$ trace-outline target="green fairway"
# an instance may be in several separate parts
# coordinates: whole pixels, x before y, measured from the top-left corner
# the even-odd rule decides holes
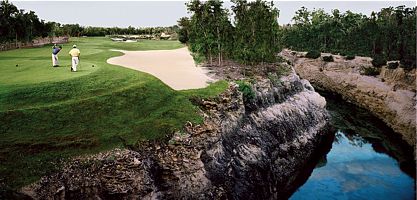
[[[198,115],[198,108],[189,101],[190,96],[198,96],[205,97],[217,95],[227,87],[227,82],[217,82],[204,89],[184,91],[174,91],[156,78],[148,74],[105,63],[107,59],[122,54],[109,49],[142,50],[173,49],[183,47],[178,41],[153,41],[147,40],[134,43],[122,43],[114,42],[107,38],[72,38],[64,47],[59,56],[62,67],[55,68],[51,67],[51,45],[40,48],[14,50],[0,53],[0,135],[0,182],[15,188],[37,180],[41,176],[52,172],[55,167],[55,162],[76,155],[95,152],[123,146],[123,141],[132,144],[139,140],[146,139],[159,139],[176,130],[180,130],[186,121],[197,123],[202,122],[202,117]],[[81,66],[79,72],[71,73],[68,52],[72,44],[76,44],[81,51]]]

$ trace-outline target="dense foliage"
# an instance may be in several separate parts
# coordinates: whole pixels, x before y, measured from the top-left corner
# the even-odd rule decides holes
[[[390,62],[390,64],[389,62],[387,66],[388,68],[389,69],[396,69],[399,65],[399,63],[397,62]]]
[[[190,19],[182,18],[179,20],[180,32],[179,37],[184,38],[181,42],[188,42],[191,50],[195,53],[203,55],[212,63],[215,56],[221,64],[224,57],[242,62],[248,64],[253,64],[263,62],[274,62],[276,53],[281,49],[278,40],[279,27],[277,22],[278,16],[278,10],[274,8],[273,3],[269,3],[259,0],[251,2],[243,1],[233,1],[232,9],[234,17],[234,23],[230,22],[231,14],[222,5],[222,1],[211,0],[204,2],[197,0],[187,3],[187,10],[192,14]]]
[[[383,66],[386,65],[387,61],[382,55],[377,55],[373,58],[372,62],[371,62],[374,67],[378,67],[378,68]]]
[[[327,55],[329,56],[324,56],[322,57],[323,61],[328,62],[333,62],[334,60],[333,56],[331,55]]]
[[[372,67],[362,67],[361,72],[362,75],[372,76],[376,76],[380,74],[380,68]]]
[[[230,36],[232,35],[232,27],[228,17],[228,13],[222,6],[222,1],[210,0],[204,3],[197,1],[192,1],[187,4],[187,8],[192,15],[188,23],[188,37],[191,51],[203,55],[211,62],[212,62],[215,56],[221,61],[224,54],[230,53],[230,50],[233,40]]]
[[[354,13],[349,11],[342,13],[336,9],[331,12],[331,14],[326,13],[321,9],[317,9],[310,11],[303,7],[297,11],[293,18],[294,24],[283,27],[283,41],[287,47],[297,50],[301,50],[305,51],[312,50],[344,54],[353,54],[373,57],[380,61],[381,59],[396,60],[415,60],[416,54],[416,7],[412,8],[407,8],[404,6],[384,8],[379,12],[373,12],[369,17],[361,14]]]
[[[252,88],[251,84],[247,82],[243,81],[238,81],[237,83],[239,87],[239,91],[242,92],[243,98],[246,102],[254,100],[256,96],[255,93]]]
[[[18,8],[7,0],[5,0],[0,2],[0,42],[17,41],[24,41],[26,42],[31,41],[35,38],[39,37],[56,36],[69,36],[73,37],[86,36],[95,36],[118,35],[129,35],[133,34],[138,35],[154,35],[163,33],[172,34],[179,31],[179,27],[176,25],[169,27],[158,27],[136,28],[130,26],[126,28],[112,27],[108,28],[102,27],[91,27],[89,26],[85,27],[78,24],[62,24],[54,22],[45,22],[44,20],[40,20],[34,11],[25,12],[24,10]]]
[[[307,58],[315,59],[320,57],[321,55],[322,54],[318,51],[316,50],[312,50],[308,52],[307,53],[305,56]]]
[[[49,34],[52,29],[52,23],[45,23],[43,20],[39,20],[38,16],[32,11],[28,12],[24,12],[23,10],[19,10],[17,7],[5,0],[0,2],[0,42],[15,40],[24,41],[29,41],[36,37],[45,37]]]
[[[344,55],[346,59],[354,59],[355,55],[370,56],[377,62],[385,60],[398,60],[407,65],[415,65],[416,47],[416,19],[415,8],[407,8],[403,6],[384,8],[379,12],[373,12],[370,16],[354,13],[350,11],[343,13],[336,9],[329,14],[322,9],[307,10],[304,6],[298,10],[293,18],[294,24],[280,27],[277,22],[279,12],[272,3],[259,0],[250,2],[243,0],[232,1],[231,13],[223,7],[221,1],[211,0],[204,2],[193,0],[186,5],[191,15],[191,18],[182,18],[178,21],[180,28],[179,35],[182,43],[188,43],[192,51],[202,55],[212,62],[214,57],[219,58],[219,64],[224,57],[248,64],[254,64],[264,62],[274,62],[277,52],[284,46],[295,50],[308,51],[307,57],[318,58],[320,52],[329,52]],[[234,19],[232,24],[231,19],[232,15]]]
[[[347,60],[351,60],[355,59],[356,56],[352,54],[349,54],[345,56],[346,61]]]
[[[235,5],[231,7],[235,17],[235,41],[234,46],[235,50],[234,57],[241,61],[253,63],[268,62],[274,62],[276,58],[276,53],[280,50],[278,40],[278,35],[279,31],[278,20],[279,11],[274,6],[272,2],[268,3],[264,1],[257,1],[249,2],[234,0]]]

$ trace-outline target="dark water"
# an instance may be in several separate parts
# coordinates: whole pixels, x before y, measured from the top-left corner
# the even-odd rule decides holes
[[[415,165],[412,147],[409,146],[395,133],[380,120],[379,120],[366,111],[344,101],[339,97],[324,93],[320,93],[327,98],[328,109],[331,114],[331,121],[336,130],[335,136],[330,151],[313,162],[317,163],[315,168],[306,182],[289,198],[293,200],[306,199],[310,200],[317,199],[388,199],[392,200],[397,199],[415,199]]]

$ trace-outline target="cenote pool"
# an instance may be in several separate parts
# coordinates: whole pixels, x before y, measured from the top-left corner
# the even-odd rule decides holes
[[[413,149],[403,141],[398,139],[400,137],[381,121],[374,117],[368,112],[344,101],[339,97],[321,92],[322,96],[325,96],[328,104],[328,109],[331,115],[331,120],[336,132],[331,149],[326,151],[314,161],[315,167],[310,176],[304,184],[300,186],[290,198],[291,200],[308,199],[376,199],[380,200],[385,199],[415,199],[415,163],[413,157]]]

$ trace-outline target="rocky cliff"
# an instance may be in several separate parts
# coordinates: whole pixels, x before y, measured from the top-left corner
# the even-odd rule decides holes
[[[326,101],[311,86],[308,81],[302,80],[292,71],[289,75],[270,79],[259,79],[251,86],[256,97],[244,100],[237,84],[231,83],[229,89],[214,99],[193,99],[194,103],[200,106],[205,119],[202,125],[186,124],[183,132],[175,132],[168,142],[143,142],[131,149],[115,150],[86,157],[74,158],[58,173],[43,178],[38,182],[22,189],[22,193],[34,199],[201,199],[286,199],[294,189],[294,182],[299,178],[304,166],[315,153],[328,134],[328,115],[325,109]]]
[[[410,145],[415,146],[416,121],[416,92],[415,88],[416,82],[416,70],[406,71],[402,68],[388,69],[385,65],[378,76],[372,76],[362,75],[361,73],[364,68],[372,68],[371,59],[366,57],[357,57],[352,60],[345,60],[342,56],[334,55],[334,62],[325,62],[320,59],[310,59],[303,57],[303,53],[285,50],[280,53],[293,63],[295,70],[301,77],[310,81],[314,87],[339,94],[346,100],[370,111],[376,116],[381,119],[396,132],[400,134],[405,141]]]

